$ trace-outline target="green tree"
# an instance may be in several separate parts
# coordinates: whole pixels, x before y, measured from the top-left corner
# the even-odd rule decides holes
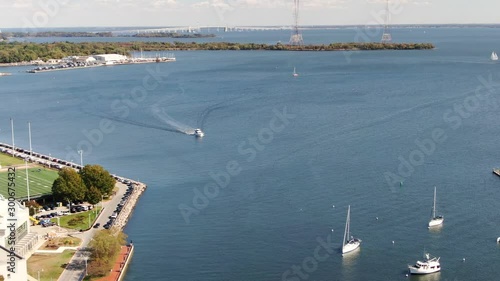
[[[114,178],[110,174],[109,172],[99,165],[86,165],[80,172],[81,177],[86,187],[90,190],[90,187],[95,187],[103,194],[111,194],[112,191],[116,182]]]
[[[69,202],[77,200],[83,200],[85,196],[85,186],[79,174],[74,170],[70,168],[64,167],[59,172],[59,176],[54,182],[52,186],[52,191],[53,195],[56,199],[61,200],[65,202]]]
[[[108,261],[114,257],[119,253],[121,246],[126,244],[126,236],[123,232],[110,229],[98,231],[89,245],[91,249],[91,258],[94,260]]]
[[[90,186],[87,190],[85,198],[85,201],[89,202],[89,203],[94,205],[100,202],[102,198],[102,194],[100,190],[94,186]]]
[[[26,202],[25,206],[29,208],[29,214],[30,216],[34,216],[41,207],[35,200],[31,200],[27,202]]]
[[[92,276],[101,276],[105,275],[109,272],[112,267],[115,260],[120,251],[122,245],[125,245],[127,236],[123,232],[110,229],[111,230],[102,230],[96,233],[93,238],[89,244],[89,246],[91,249],[91,260],[88,267],[88,274]]]

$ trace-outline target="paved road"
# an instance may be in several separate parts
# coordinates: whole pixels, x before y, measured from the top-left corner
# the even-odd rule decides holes
[[[96,232],[104,228],[101,227],[109,220],[108,218],[114,211],[127,189],[127,185],[120,183],[116,183],[119,188],[116,195],[110,200],[104,203],[104,209],[100,216],[96,222],[100,223],[102,225],[98,229],[92,228],[88,231],[81,233],[73,235],[82,239],[81,250],[77,251],[66,268],[61,275],[58,280],[61,281],[79,281],[83,279],[85,271],[85,259],[89,257],[89,252],[84,250],[87,246]]]

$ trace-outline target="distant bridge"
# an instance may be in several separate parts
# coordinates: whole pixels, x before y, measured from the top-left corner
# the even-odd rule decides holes
[[[279,30],[289,30],[292,28],[287,26],[278,27],[274,26],[268,27],[237,26],[231,27],[227,26],[180,26],[176,27],[165,27],[161,28],[139,29],[123,30],[117,31],[113,31],[114,34],[119,35],[145,34],[146,33],[190,33],[213,32],[219,32],[242,31],[256,31]]]

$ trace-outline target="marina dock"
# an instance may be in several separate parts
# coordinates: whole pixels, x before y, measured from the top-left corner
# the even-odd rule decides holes
[[[39,66],[33,69],[28,70],[25,72],[31,73],[35,73],[57,71],[67,70],[82,69],[97,67],[107,66],[128,65],[134,64],[157,63],[173,62],[176,61],[176,57],[170,56],[168,57],[139,58],[126,58],[124,57],[117,60],[100,61],[87,59],[82,61],[60,61],[60,62],[43,66]]]

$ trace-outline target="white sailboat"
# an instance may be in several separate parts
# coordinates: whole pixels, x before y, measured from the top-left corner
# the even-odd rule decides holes
[[[498,54],[497,56],[496,52],[492,52],[491,57],[490,57],[492,61],[497,61],[498,59]]]
[[[294,66],[293,76],[295,77],[299,76],[297,72],[296,73],[296,69]]]
[[[342,253],[343,255],[347,253],[351,252],[360,247],[360,245],[362,241],[359,239],[350,236],[350,206],[349,204],[347,214],[346,223],[342,247]]]
[[[437,226],[442,224],[444,220],[444,217],[440,215],[436,215],[436,190],[437,188],[435,186],[434,193],[434,198],[432,212],[432,216],[430,221],[429,222],[428,226],[430,227]]]

